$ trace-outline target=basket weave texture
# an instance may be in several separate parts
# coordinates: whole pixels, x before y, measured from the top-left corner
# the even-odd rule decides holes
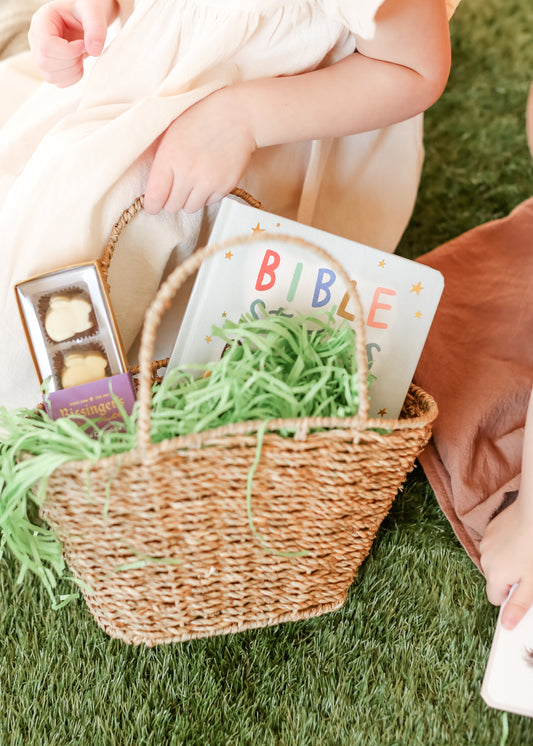
[[[62,540],[65,558],[74,576],[89,584],[84,598],[98,625],[111,636],[132,644],[153,645],[229,633],[315,616],[341,607],[363,560],[368,555],[376,533],[417,456],[428,440],[438,410],[433,398],[412,384],[399,420],[369,420],[368,415],[364,329],[357,292],[352,290],[358,312],[355,320],[361,405],[357,417],[269,421],[252,483],[251,511],[256,532],[252,532],[247,500],[247,482],[256,456],[261,422],[245,422],[152,444],[150,440],[150,388],[156,367],[151,359],[157,326],[172,296],[207,256],[227,248],[228,242],[199,250],[168,277],[146,315],[140,357],[138,444],[134,451],[93,462],[70,462],[57,469],[48,480],[47,495],[41,513]],[[104,255],[104,266],[125,223],[142,207],[142,197],[117,222]],[[322,255],[349,285],[344,269],[317,246],[285,237]],[[264,234],[254,239],[237,239],[231,244],[269,240]],[[282,425],[295,433],[292,438],[279,435]]]

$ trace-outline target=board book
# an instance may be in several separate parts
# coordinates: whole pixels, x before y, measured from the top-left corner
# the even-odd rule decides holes
[[[220,327],[227,317],[236,323],[242,315],[308,313],[328,311],[340,319],[354,320],[347,286],[325,262],[308,250],[282,240],[283,235],[299,237],[324,249],[343,266],[359,293],[364,313],[367,356],[371,373],[375,378],[370,387],[370,416],[383,419],[398,418],[443,290],[443,277],[437,270],[408,259],[381,251],[250,206],[231,196],[223,200],[209,240],[209,245],[245,235],[266,232],[273,235],[272,241],[235,246],[204,261],[198,272],[167,369],[205,363],[220,359],[225,343],[211,334],[213,326]]]
[[[490,707],[533,718],[533,607],[531,607],[524,617],[513,630],[504,629],[501,623],[502,609],[499,615],[480,694]]]

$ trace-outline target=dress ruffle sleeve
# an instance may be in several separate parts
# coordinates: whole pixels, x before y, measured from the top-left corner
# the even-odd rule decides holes
[[[324,4],[328,12],[336,15],[341,22],[354,34],[367,39],[373,38],[375,31],[375,14],[385,0],[327,0]]]
[[[373,38],[375,31],[375,17],[376,13],[385,0],[326,0],[325,6],[328,11],[335,13],[341,22],[353,33],[366,39]],[[460,0],[445,0],[447,17],[451,18],[460,2]]]

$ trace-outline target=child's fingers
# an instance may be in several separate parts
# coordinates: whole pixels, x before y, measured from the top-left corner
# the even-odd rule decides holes
[[[533,587],[522,581],[518,585],[505,605],[502,611],[501,622],[504,628],[510,630],[514,628],[521,620],[533,604]]]
[[[215,204],[222,200],[225,195],[222,194],[214,191],[204,204],[209,205]]]
[[[36,55],[35,58],[42,76],[45,81],[52,83],[60,87],[65,87],[78,81],[83,76],[83,62],[85,55],[83,41],[67,42],[61,39],[57,39],[48,44],[46,48],[47,54]]]
[[[163,207],[165,211],[171,214],[175,214],[181,210],[192,212],[192,210],[186,210],[186,205],[194,190],[186,190],[177,186],[176,185],[176,181],[174,181],[174,186],[170,194]]]
[[[80,59],[77,63],[67,68],[51,73],[43,74],[44,79],[60,88],[68,87],[76,83],[83,77],[83,60]]]
[[[56,60],[64,62],[69,62],[82,56],[85,50],[83,40],[68,41],[57,36],[53,36],[47,38],[42,42],[38,51],[38,55],[43,59],[50,60]]]
[[[182,207],[185,212],[191,214],[198,211],[208,202],[210,195],[210,190],[208,191],[198,188],[193,188],[184,201]]]
[[[88,0],[84,2],[80,2],[78,8],[79,17],[83,27],[85,50],[91,56],[99,56],[104,48],[107,32],[107,19],[105,11],[102,5]]]
[[[36,57],[36,61],[41,75],[45,81],[61,87],[66,87],[75,83],[83,76],[83,62],[85,55],[83,52],[71,58],[62,58],[58,57],[42,58]]]
[[[72,42],[68,44],[63,42],[70,48],[66,54],[62,44],[58,46],[54,45],[50,46],[50,56],[46,56],[42,54],[35,54],[34,59],[44,80],[61,86],[70,85],[67,81],[70,77],[71,82],[76,82],[83,74],[83,61],[85,56],[83,42]]]
[[[513,583],[508,583],[500,579],[493,574],[487,572],[485,567],[483,567],[487,579],[486,586],[486,591],[487,597],[490,603],[496,606],[501,606],[507,598]]]
[[[50,73],[58,72],[73,67],[83,60],[85,56],[83,41],[73,42],[68,44],[69,49],[65,50],[62,45],[56,49],[51,45],[51,53],[45,57],[44,54],[41,59],[42,64]]]
[[[65,16],[55,12],[46,12],[48,8],[44,6],[35,13],[28,34],[28,38],[33,56],[39,66],[47,66],[49,60],[75,60],[85,52],[81,23],[72,16]]]
[[[150,214],[158,214],[163,208],[169,199],[173,186],[173,172],[169,169],[161,170],[156,165],[151,171],[146,185],[144,197],[144,210]]]

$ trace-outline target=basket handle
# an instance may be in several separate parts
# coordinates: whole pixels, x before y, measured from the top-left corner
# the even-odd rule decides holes
[[[367,422],[369,406],[368,397],[368,366],[362,304],[357,291],[343,266],[325,250],[301,238],[280,234],[273,234],[265,232],[251,236],[242,236],[199,248],[173,271],[160,287],[145,315],[141,339],[139,358],[139,387],[138,446],[144,454],[150,444],[151,415],[151,396],[153,364],[152,360],[157,329],[162,318],[176,293],[191,276],[197,271],[204,260],[231,247],[276,241],[300,247],[310,251],[327,262],[344,281],[355,309],[353,325],[356,333],[356,358],[358,374],[358,384],[359,402],[358,419]],[[126,209],[113,228],[101,260],[102,270],[105,277],[117,242],[123,229],[143,207],[144,200],[141,195],[130,207]],[[259,203],[242,190],[236,190],[232,192],[254,206],[261,207]]]

